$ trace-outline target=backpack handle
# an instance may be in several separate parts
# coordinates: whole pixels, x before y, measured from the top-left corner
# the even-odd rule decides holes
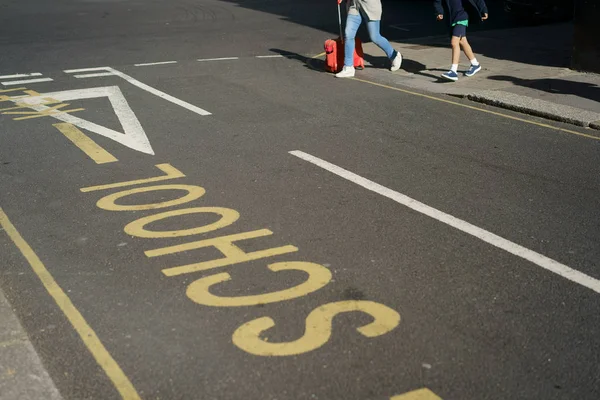
[[[341,40],[343,41],[344,39],[342,28],[341,11],[341,6],[338,2],[338,19],[340,35]]]

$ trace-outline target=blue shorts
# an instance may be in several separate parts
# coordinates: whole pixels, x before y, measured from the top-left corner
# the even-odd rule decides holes
[[[453,36],[460,37],[458,38],[466,37],[466,33],[467,27],[463,25],[459,24],[458,24],[453,27],[452,28],[451,35]]]

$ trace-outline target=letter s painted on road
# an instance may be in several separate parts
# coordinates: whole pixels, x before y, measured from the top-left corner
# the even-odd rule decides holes
[[[246,352],[260,356],[286,356],[302,354],[316,349],[327,343],[331,336],[333,317],[340,313],[359,311],[371,315],[375,321],[356,329],[365,337],[375,337],[386,334],[395,328],[400,323],[400,315],[392,309],[384,305],[370,301],[341,301],[324,305],[312,311],[307,317],[305,334],[300,338],[292,342],[274,343],[268,342],[260,338],[260,334],[275,326],[275,322],[269,317],[258,318],[243,325],[235,331],[232,338],[235,345]]]

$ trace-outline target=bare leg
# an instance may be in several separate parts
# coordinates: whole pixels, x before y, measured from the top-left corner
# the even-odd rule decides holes
[[[452,63],[450,71],[441,75],[442,78],[452,81],[457,81],[458,79],[457,71],[460,58],[460,38],[456,36],[452,36],[451,42],[452,50]]]
[[[461,40],[459,37],[453,36],[451,40],[452,52],[452,64],[459,64],[460,58],[460,46]]]
[[[476,57],[475,56],[469,43],[466,37],[462,37],[459,42],[464,52],[468,59],[468,60],[472,60]]]

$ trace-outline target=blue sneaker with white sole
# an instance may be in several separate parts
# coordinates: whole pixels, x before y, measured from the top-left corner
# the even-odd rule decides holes
[[[457,81],[459,77],[457,73],[451,70],[447,72],[442,74],[441,77],[448,80],[453,81]]]
[[[471,65],[468,71],[465,72],[466,77],[470,77],[474,75],[482,69],[481,64],[477,64],[479,65]]]

